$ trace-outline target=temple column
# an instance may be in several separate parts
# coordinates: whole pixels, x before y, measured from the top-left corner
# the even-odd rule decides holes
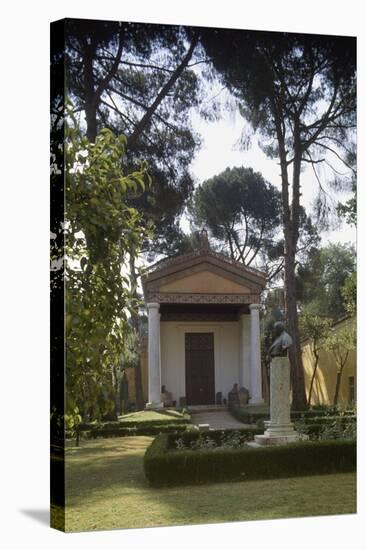
[[[148,402],[145,407],[150,409],[163,408],[163,404],[161,401],[161,388],[160,355],[160,324],[159,303],[147,303],[148,315]]]
[[[239,320],[239,342],[240,347],[239,354],[239,388],[244,387],[249,391],[250,385],[250,315],[246,314],[241,314]]]
[[[262,390],[261,359],[260,330],[259,310],[260,306],[259,304],[250,304],[249,308],[250,310],[250,386],[249,390],[250,394],[250,404],[258,404],[263,403]]]

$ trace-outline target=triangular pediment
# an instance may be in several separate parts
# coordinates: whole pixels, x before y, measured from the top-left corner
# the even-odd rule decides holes
[[[231,278],[224,277],[206,269],[193,274],[181,277],[175,280],[161,285],[159,289],[160,292],[177,292],[200,293],[250,293],[251,289],[243,283],[239,283],[230,279]]]
[[[260,294],[265,285],[266,278],[265,274],[256,270],[247,268],[240,264],[231,261],[223,255],[209,252],[204,254],[189,254],[165,260],[153,266],[150,271],[143,279],[144,292],[146,297],[157,293],[168,294],[231,295]]]

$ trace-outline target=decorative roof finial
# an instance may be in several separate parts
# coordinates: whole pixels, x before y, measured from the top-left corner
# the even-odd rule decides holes
[[[201,232],[200,239],[200,253],[202,254],[206,254],[209,252],[210,248],[207,230],[204,227]]]

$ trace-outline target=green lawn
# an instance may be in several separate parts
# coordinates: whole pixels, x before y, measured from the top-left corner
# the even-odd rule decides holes
[[[70,447],[67,451],[67,494],[66,531],[79,531],[124,528],[136,528],[169,525],[179,525],[322,515],[356,513],[356,474],[343,474],[259,481],[222,483],[199,486],[153,489],[147,485],[143,473],[142,460],[145,449],[153,438],[141,436],[84,441],[79,448]]]
[[[187,416],[178,411],[167,409],[165,409],[164,412],[161,412],[145,410],[131,413],[123,415],[118,417],[119,422],[123,422],[125,421],[129,422],[133,421],[137,423],[141,422],[152,421],[177,420],[186,418]]]

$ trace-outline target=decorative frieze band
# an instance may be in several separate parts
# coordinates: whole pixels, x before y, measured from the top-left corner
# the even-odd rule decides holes
[[[179,293],[149,293],[147,297],[147,302],[170,303],[180,303],[203,304],[246,304],[259,303],[260,299],[259,294],[201,294]]]
[[[163,312],[161,315],[161,322],[234,322],[238,321],[238,313],[234,311],[224,312],[214,312],[209,311],[205,312]]]

